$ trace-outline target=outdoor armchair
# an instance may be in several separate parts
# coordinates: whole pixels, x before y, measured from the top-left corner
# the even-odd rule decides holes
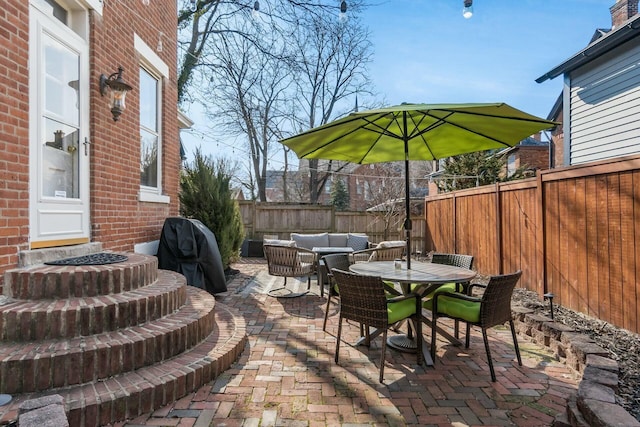
[[[513,290],[521,275],[521,270],[511,274],[491,276],[486,285],[478,285],[474,284],[469,286],[469,295],[456,292],[444,292],[436,293],[433,298],[432,320],[431,355],[435,363],[437,322],[438,318],[445,317],[466,322],[467,324],[465,347],[469,347],[471,326],[477,326],[481,328],[492,380],[496,380],[486,329],[509,322],[518,363],[522,367],[521,358],[511,311],[511,299]],[[474,286],[481,286],[485,288],[482,296],[471,296]]]
[[[386,261],[391,261],[396,259],[400,259],[403,257],[406,247],[404,246],[387,246],[371,248],[358,251],[355,251],[351,254],[353,262]]]
[[[268,267],[268,271],[270,275],[284,277],[284,287],[286,287],[287,277],[307,277],[307,290],[310,289],[311,276],[316,272],[316,254],[312,251],[301,247],[264,244],[263,248]]]
[[[412,293],[391,298],[386,297],[385,285],[380,277],[358,275],[337,269],[333,269],[332,273],[335,281],[340,291],[340,308],[338,330],[335,355],[335,363],[338,364],[339,352],[343,319],[353,320],[365,325],[365,344],[370,345],[370,339],[382,332],[382,340],[379,381],[383,383],[385,357],[386,351],[388,329],[398,322],[408,319],[413,319],[416,326],[417,352],[417,363],[422,365],[422,337],[420,315],[421,310],[420,299],[417,295]],[[375,334],[370,334],[369,327],[376,328]]]

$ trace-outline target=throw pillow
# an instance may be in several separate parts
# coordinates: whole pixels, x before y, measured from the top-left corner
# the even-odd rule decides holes
[[[356,251],[367,249],[369,244],[367,235],[353,234],[349,233],[347,240],[347,246],[352,248],[355,252]]]

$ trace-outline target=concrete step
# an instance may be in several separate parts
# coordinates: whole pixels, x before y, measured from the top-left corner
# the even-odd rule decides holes
[[[23,401],[51,394],[60,394],[64,399],[69,422],[73,426],[102,426],[122,420],[134,418],[144,413],[152,411],[181,398],[214,379],[228,368],[239,358],[247,343],[246,324],[241,314],[231,307],[218,303],[215,310],[213,331],[203,341],[189,350],[159,364],[143,367],[134,371],[113,376],[102,381],[86,383],[68,387],[55,388],[42,393],[27,393],[15,396],[10,404],[0,408],[0,426],[17,418],[17,409]],[[196,292],[207,294],[203,290]]]
[[[216,305],[214,297],[207,292],[191,286],[183,285],[186,290],[187,299],[185,304],[173,313],[140,325],[103,333],[69,339],[51,340],[23,343],[18,342],[6,343],[0,347],[0,393],[12,394],[39,391],[92,381],[97,381],[126,372],[159,363],[177,355],[197,345],[208,336],[214,328],[214,309]]]
[[[157,282],[137,289],[116,294],[76,298],[48,300],[18,300],[10,298],[5,299],[0,309],[0,340],[14,342],[39,341],[92,335],[137,325],[158,319],[172,313],[185,303],[186,295],[186,282],[184,276],[160,269]]]

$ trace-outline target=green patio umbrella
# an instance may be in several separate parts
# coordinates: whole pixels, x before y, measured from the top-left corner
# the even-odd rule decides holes
[[[407,255],[411,253],[410,232],[411,228],[409,198],[409,160],[435,160],[472,152],[511,147],[518,144],[523,139],[541,130],[553,127],[556,123],[533,116],[503,103],[472,104],[407,104],[353,113],[329,123],[312,129],[281,141],[301,158],[335,160],[361,164],[367,164],[405,160],[405,200],[406,216],[404,224],[407,242]],[[410,255],[406,266],[410,269]]]

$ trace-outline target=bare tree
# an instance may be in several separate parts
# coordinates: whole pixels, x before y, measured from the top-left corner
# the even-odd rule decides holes
[[[369,60],[371,48],[367,34],[355,17],[338,23],[336,2],[328,0],[264,2],[267,10],[260,10],[260,20],[250,19],[251,6],[232,0],[196,0],[194,10],[189,9],[190,0],[183,0],[184,7],[179,16],[183,54],[180,67],[179,82],[180,100],[185,101],[189,84],[197,72],[199,87],[208,85],[209,90],[199,94],[202,103],[208,106],[209,117],[229,134],[245,138],[249,149],[251,168],[258,199],[266,201],[266,170],[270,160],[283,147],[276,141],[294,132],[324,123],[338,116],[336,105],[357,92],[367,93],[368,81],[365,74],[365,67]],[[309,192],[311,201],[315,203],[328,175],[317,174],[318,162],[313,160],[310,170]],[[290,199],[289,159],[285,150],[284,196]],[[359,0],[349,2],[354,14],[358,11]],[[332,161],[328,162],[325,171],[337,170]]]
[[[289,63],[295,77],[296,95],[292,98],[296,101],[295,115],[296,129],[308,129],[328,122],[351,110],[350,104],[355,102],[355,93],[369,93],[369,80],[365,69],[370,60],[372,49],[368,33],[355,16],[350,16],[348,20],[340,22],[331,17],[314,14],[300,14],[298,9],[292,8],[289,12],[299,24],[294,27],[291,35],[290,42],[294,50],[292,59]],[[310,159],[308,165],[310,203],[317,203],[321,192],[331,172],[338,170],[332,161],[320,163],[317,159]],[[337,106],[343,104],[343,111],[338,111]],[[358,10],[358,4],[354,2],[353,9]]]
[[[210,93],[216,96],[215,111],[210,116],[219,117],[221,123],[229,133],[243,135],[248,143],[252,173],[256,180],[258,201],[266,201],[266,174],[271,146],[277,142],[276,135],[280,134],[279,128],[286,91],[291,82],[288,69],[272,56],[264,56],[253,42],[249,42],[246,37],[233,34],[229,34],[212,48],[212,56],[215,61],[207,65],[215,77]],[[280,40],[266,40],[266,33],[261,36],[263,41],[270,44],[273,51],[280,44]],[[251,30],[243,27],[243,34],[248,34]]]
[[[368,207],[367,211],[373,216],[375,221],[382,221],[384,225],[384,229],[383,240],[388,240],[390,230],[402,228],[404,216],[404,190],[403,165],[399,162],[392,163],[379,163],[368,169],[367,173],[363,178],[364,191],[363,191]]]
[[[178,102],[184,102],[189,94],[189,88],[195,73],[202,65],[206,63],[208,47],[216,44],[222,39],[231,34],[245,38],[250,43],[260,46],[260,40],[255,37],[255,33],[244,31],[240,23],[244,20],[250,20],[257,2],[232,0],[179,0],[178,20],[180,57],[177,83],[178,89]],[[335,0],[286,0],[287,4],[304,13],[320,16],[331,14],[335,9]],[[288,18],[279,14],[276,10],[264,8],[269,5],[263,2],[263,9],[259,10],[259,14],[267,20],[286,22]],[[268,49],[263,52],[269,53]]]

